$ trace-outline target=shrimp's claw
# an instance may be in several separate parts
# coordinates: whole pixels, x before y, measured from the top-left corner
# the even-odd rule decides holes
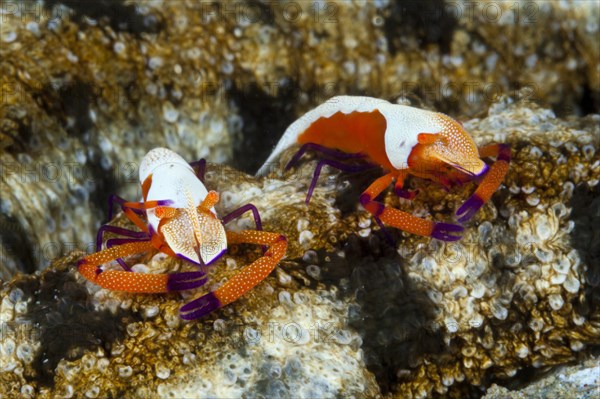
[[[387,225],[400,229],[413,234],[435,238],[446,241],[455,241],[461,239],[460,234],[463,230],[462,226],[452,224],[435,222],[421,218],[395,208],[386,206],[382,203],[374,200],[390,183],[393,179],[394,175],[391,173],[381,177],[371,184],[360,196],[360,202],[367,211]]]
[[[211,312],[236,300],[266,278],[284,256],[287,249],[287,239],[283,235],[275,233],[256,230],[245,230],[238,232],[227,232],[227,238],[229,243],[247,243],[261,245],[268,245],[268,250],[264,255],[239,271],[217,290],[209,293],[183,306],[180,310],[182,318],[188,320],[196,319],[204,316]]]
[[[461,226],[453,224],[437,222],[434,227],[431,233],[431,237],[441,240],[446,241],[456,241],[462,239],[461,235],[464,230],[465,229]]]
[[[198,298],[181,307],[180,310],[180,315],[182,319],[188,320],[192,320],[200,318],[219,308],[223,306],[216,296],[215,296],[214,292],[211,292]]]
[[[203,286],[207,282],[207,278],[205,273],[201,271],[197,271],[195,272],[189,272],[177,273],[169,274],[167,285],[167,291],[173,291],[187,290]]]
[[[459,222],[463,223],[469,220],[484,204],[490,200],[492,194],[496,192],[502,183],[508,171],[511,158],[511,150],[509,145],[505,144],[492,144],[480,148],[479,152],[482,157],[496,157],[496,161],[482,173],[482,179],[474,194],[460,207],[456,213]]]
[[[480,198],[478,194],[473,194],[456,212],[458,222],[462,223],[466,222],[473,217],[484,204],[484,201]]]

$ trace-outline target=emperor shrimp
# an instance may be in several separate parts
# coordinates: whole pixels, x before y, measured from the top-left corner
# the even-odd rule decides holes
[[[143,200],[139,202],[129,202],[117,196],[111,197],[110,206],[115,202],[120,205],[125,215],[140,231],[135,231],[109,225],[102,226],[98,233],[96,252],[85,257],[78,262],[78,270],[88,280],[104,288],[135,293],[163,293],[196,288],[205,284],[208,280],[206,267],[222,257],[230,244],[249,243],[268,247],[262,256],[243,268],[218,289],[191,301],[180,309],[181,317],[188,320],[197,319],[236,300],[266,278],[284,256],[287,249],[287,239],[281,234],[263,231],[258,210],[252,204],[248,204],[219,219],[213,206],[220,200],[217,192],[207,190],[194,169],[180,156],[166,148],[157,148],[150,151],[142,160],[139,172]],[[197,266],[198,271],[162,274],[132,272],[123,259],[127,256],[150,251],[159,252],[185,260]],[[225,224],[249,211],[253,213],[257,230],[225,231]],[[105,270],[100,266],[116,259],[124,270]],[[103,237],[106,232],[122,236],[106,240],[106,248],[102,249]]]
[[[412,200],[417,193],[403,189],[405,180],[410,175],[432,180],[447,187],[474,180],[480,180],[479,186],[471,196],[456,212],[458,223],[464,223],[473,217],[499,187],[508,171],[511,154],[510,147],[505,144],[489,144],[478,149],[473,140],[459,122],[444,114],[392,103],[377,98],[354,96],[334,97],[305,114],[289,126],[265,163],[256,174],[264,176],[282,152],[295,145],[300,145],[300,149],[287,164],[286,170],[296,164],[307,150],[312,150],[329,157],[318,162],[306,198],[308,205],[322,168],[326,165],[345,171],[357,172],[365,169],[365,165],[352,165],[342,162],[349,159],[365,159],[369,165],[380,166],[384,171],[384,175],[375,180],[360,196],[359,201],[380,225],[388,225],[410,233],[448,241],[460,240],[464,228],[457,224],[431,221],[385,205],[375,199],[394,182],[396,195]],[[494,156],[497,160],[489,165],[481,159]]]

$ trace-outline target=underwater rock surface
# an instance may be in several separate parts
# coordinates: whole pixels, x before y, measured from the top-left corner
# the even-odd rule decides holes
[[[598,392],[600,385],[600,361],[595,357],[576,366],[558,367],[546,376],[538,381],[525,388],[512,390],[507,389],[498,385],[494,385],[489,389],[484,397],[486,399],[509,399],[546,398],[551,397],[567,399],[573,398],[582,399],[592,399],[598,397]]]
[[[558,119],[552,111],[527,103],[514,104],[507,97],[490,108],[488,117],[464,123],[479,144],[502,142],[512,144],[513,160],[505,184],[467,226],[462,241],[446,243],[387,229],[397,243],[391,247],[368,215],[358,204],[358,195],[372,177],[323,172],[309,207],[303,203],[315,163],[309,158],[294,170],[257,179],[227,167],[210,164],[206,176],[207,187],[221,192],[220,215],[250,201],[260,209],[265,229],[286,234],[290,244],[287,257],[267,279],[240,300],[196,322],[184,322],[178,318],[178,308],[193,296],[212,289],[260,254],[260,248],[237,246],[214,266],[209,284],[197,292],[163,295],[135,295],[102,290],[79,277],[74,264],[84,253],[76,251],[52,264],[46,271],[30,276],[21,275],[1,287],[0,388],[6,396],[53,397],[140,397],[289,397],[383,396],[408,398],[481,396],[491,384],[503,385],[526,379],[549,367],[587,358],[600,341],[600,313],[598,293],[598,258],[599,238],[595,224],[599,215],[600,141],[599,115]],[[453,212],[473,191],[474,183],[446,191],[431,182],[411,178],[409,185],[422,190],[414,201],[399,200],[390,192],[384,197],[387,203],[436,220],[451,220]],[[141,256],[129,260],[152,272],[188,270],[191,265],[161,255]],[[250,217],[229,223],[230,229],[253,228]],[[282,155],[282,163],[292,155],[290,151]],[[126,223],[121,216],[113,222],[118,225]]]
[[[501,94],[524,88],[518,96],[546,103],[561,115],[594,113],[600,105],[598,23],[600,8],[597,2],[496,2],[442,1],[397,3],[392,1],[322,2],[276,2],[236,1],[233,7],[205,1],[141,2],[99,2],[84,5],[53,0],[40,3],[7,2],[0,30],[0,80],[3,98],[0,104],[0,249],[2,256],[0,278],[8,279],[18,271],[42,270],[50,261],[74,248],[86,250],[104,216],[106,198],[113,192],[132,199],[138,192],[136,170],[138,161],[151,148],[164,145],[190,160],[205,157],[214,162],[229,162],[247,172],[255,171],[289,123],[302,113],[336,94],[363,94],[383,98],[409,97],[422,99],[423,104],[456,117],[480,115]]]

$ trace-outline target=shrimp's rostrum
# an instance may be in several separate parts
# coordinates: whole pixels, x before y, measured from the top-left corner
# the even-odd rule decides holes
[[[392,103],[376,98],[353,96],[334,97],[310,111],[290,125],[257,175],[265,175],[278,156],[285,150],[295,145],[302,146],[285,168],[292,167],[308,149],[317,151],[329,157],[318,162],[307,196],[308,204],[322,167],[328,165],[342,170],[359,171],[355,164],[351,166],[342,161],[349,159],[364,158],[368,163],[380,166],[386,172],[361,194],[360,203],[379,221],[407,232],[448,241],[458,240],[463,230],[462,225],[430,221],[385,205],[375,199],[391,184],[395,182],[395,191],[401,197],[412,199],[416,193],[403,189],[405,178],[410,175],[432,180],[448,187],[454,184],[477,180],[481,182],[475,192],[456,212],[458,222],[463,223],[469,220],[491,197],[501,184],[507,172],[510,159],[510,146],[503,144],[491,144],[478,149],[473,140],[460,123],[444,114]],[[496,161],[489,167],[481,157],[495,157]]]
[[[97,252],[82,258],[78,264],[78,270],[87,279],[107,289],[139,293],[163,293],[200,287],[207,282],[206,267],[217,260],[226,252],[228,243],[248,243],[267,246],[268,250],[258,259],[241,270],[220,288],[196,299],[181,308],[181,316],[185,319],[193,319],[201,317],[236,300],[263,280],[276,266],[286,253],[287,245],[286,238],[280,234],[262,231],[258,212],[253,205],[248,204],[223,219],[228,221],[249,210],[253,212],[258,230],[247,230],[234,233],[225,231],[224,224],[217,216],[214,206],[219,200],[219,195],[214,191],[208,191],[191,166],[181,157],[168,149],[158,148],[149,152],[142,161],[140,167],[140,180],[143,200],[139,202],[129,202],[114,196],[113,201],[119,203],[125,214],[141,231],[135,231],[108,225],[102,226],[98,234]],[[150,251],[159,251],[173,257],[179,257],[199,267],[197,271],[166,274],[155,274],[132,272],[122,258],[131,255]],[[125,270],[103,270],[100,266],[116,259]],[[102,250],[103,234],[107,232],[119,235],[124,238],[113,238],[106,241],[106,248]]]

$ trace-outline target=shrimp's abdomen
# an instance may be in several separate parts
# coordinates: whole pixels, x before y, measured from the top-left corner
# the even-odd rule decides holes
[[[387,125],[385,117],[379,111],[375,110],[370,112],[353,112],[349,113],[337,112],[328,117],[322,117],[314,121],[298,138],[298,144],[314,143],[329,148],[334,148],[349,153],[362,153],[371,161],[389,170],[392,166],[386,154],[384,137]]]

